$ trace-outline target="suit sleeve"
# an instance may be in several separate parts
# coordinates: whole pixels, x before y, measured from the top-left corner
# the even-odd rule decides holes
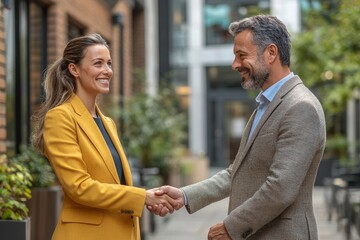
[[[324,122],[322,117],[322,113],[311,101],[301,101],[288,109],[281,121],[277,142],[275,143],[276,149],[272,164],[269,170],[269,175],[258,191],[250,198],[231,212],[224,220],[226,228],[231,236],[235,239],[239,236],[248,231],[254,233],[281,214],[284,210],[294,202],[299,192],[301,186],[308,172],[317,170],[309,169],[313,161],[318,154],[322,154],[325,140],[324,133]],[[261,149],[256,150],[261,152]]]
[[[88,172],[86,163],[83,159],[81,150],[77,141],[77,126],[75,121],[71,114],[64,109],[55,108],[47,113],[44,125],[44,150],[45,154],[51,163],[58,178],[66,194],[74,201],[82,205],[97,208],[121,212],[137,216],[141,216],[145,201],[146,194],[144,189],[128,186],[118,184],[104,183],[94,180]]]
[[[187,210],[189,213],[193,213],[206,206],[210,204],[223,199],[229,196],[230,188],[231,170],[232,164],[228,169],[220,171],[212,177],[208,179],[202,181],[182,188],[187,197],[188,201]]]

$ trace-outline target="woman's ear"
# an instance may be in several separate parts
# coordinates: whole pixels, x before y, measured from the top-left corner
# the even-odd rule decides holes
[[[71,63],[68,65],[68,69],[71,74],[76,78],[79,76],[78,70],[77,66],[73,63]]]

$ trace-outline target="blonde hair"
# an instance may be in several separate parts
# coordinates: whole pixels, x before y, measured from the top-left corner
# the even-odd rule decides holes
[[[31,138],[31,142],[35,149],[36,149],[43,154],[43,129],[46,113],[51,109],[67,101],[76,90],[75,79],[68,69],[68,65],[71,63],[78,65],[84,57],[86,49],[90,46],[95,45],[103,45],[109,48],[109,47],[105,40],[97,33],[91,34],[75,38],[68,42],[64,50],[63,55],[60,59],[57,60],[47,69],[45,79],[43,85],[45,93],[45,100],[37,112],[34,113],[32,117],[33,125],[33,130]]]

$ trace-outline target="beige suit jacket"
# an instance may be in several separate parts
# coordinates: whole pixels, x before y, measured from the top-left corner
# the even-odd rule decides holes
[[[69,101],[49,111],[46,116],[44,128],[44,143],[45,155],[49,160],[64,190],[64,196],[61,214],[55,231],[52,240],[95,240],[104,239],[108,240],[123,239],[136,240],[140,239],[139,223],[138,218],[141,216],[145,201],[145,190],[132,186],[132,179],[130,168],[118,137],[114,122],[102,114],[97,107],[97,110],[109,135],[121,158],[125,178],[127,185],[121,185],[111,153],[96,123],[78,96],[74,94]]]
[[[268,107],[262,118],[256,127],[250,139],[246,142],[255,113],[251,117],[245,129],[238,153],[232,165],[209,179],[183,188],[188,198],[188,210],[191,214],[211,203],[229,196],[229,212],[224,221],[227,230],[233,239],[299,240],[306,239],[314,240],[318,238],[316,222],[314,215],[312,201],[312,191],[318,167],[323,154],[326,136],[324,115],[323,110],[318,100],[303,84],[298,75],[294,77],[284,84]]]

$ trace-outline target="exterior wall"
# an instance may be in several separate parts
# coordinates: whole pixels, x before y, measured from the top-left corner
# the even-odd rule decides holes
[[[111,90],[111,94],[115,96],[119,94],[119,78],[120,74],[119,61],[119,27],[112,24],[112,11],[110,7],[106,5],[103,1],[95,0],[81,1],[83,0],[57,0],[54,4],[49,7],[48,32],[48,43],[49,63],[55,61],[57,57],[61,56],[63,49],[68,41],[67,37],[68,25],[68,18],[70,18],[85,28],[85,32],[88,33],[96,32],[100,34],[109,42],[113,61],[113,67],[114,73]],[[124,30],[126,44],[124,56],[125,62],[124,61],[126,71],[125,76],[125,82],[130,82],[131,64],[131,10],[125,1],[120,1],[114,9],[120,8],[125,14],[125,23]],[[127,87],[129,84],[125,84]]]
[[[116,51],[114,51],[113,56],[117,58],[117,63],[119,63],[114,66],[114,70],[120,74],[120,64],[122,64],[123,73],[124,88],[123,90],[124,96],[129,96],[131,93],[132,69],[132,63],[133,65],[132,58],[132,25],[133,27],[132,18],[132,7],[129,3],[129,1],[120,1],[113,7],[113,13],[118,13],[122,14],[123,18],[123,43],[121,43],[120,26],[117,26],[113,33],[114,45],[116,47]],[[114,81],[114,87],[119,93],[120,85],[119,87],[121,76],[122,75],[118,75],[117,81]],[[120,54],[120,48],[119,50],[121,44],[123,44],[123,58],[124,62],[122,63],[119,60]]]
[[[191,91],[189,109],[189,144],[190,152],[194,155],[201,155],[206,153],[206,142],[207,144],[206,133],[207,124],[206,117],[206,77],[204,71],[205,61],[204,57],[205,46],[203,46],[203,23],[202,18],[203,4],[203,0],[193,0],[187,2],[189,3],[187,7],[189,15],[189,33],[188,37],[189,49],[189,84]],[[207,58],[218,59],[223,53],[218,52],[216,56],[209,57]]]
[[[148,0],[144,1],[145,11],[145,21],[146,25],[145,30],[145,36],[146,40],[145,47],[145,65],[146,81],[148,89],[148,94],[154,94],[157,92],[159,77],[159,61],[158,30],[159,32],[158,25],[158,13],[157,8],[158,4],[158,0]]]
[[[111,15],[111,11],[102,1],[96,0],[89,0],[85,1],[79,0],[55,0],[53,4],[48,9],[49,13],[48,26],[48,44],[49,62],[53,62],[57,57],[61,56],[63,50],[68,40],[67,38],[68,20],[69,17],[85,27],[86,33],[97,32],[103,36],[103,37],[111,42],[112,38],[111,31],[112,33]]]
[[[6,153],[6,90],[5,69],[5,61],[6,63],[5,54],[5,41],[4,22],[4,18],[3,7],[0,2],[0,154]]]
[[[290,33],[296,33],[300,31],[301,27],[300,5],[300,1],[298,0],[289,0],[285,1],[279,0],[271,0],[271,14],[272,14],[279,17],[286,25]]]
[[[133,17],[133,48],[132,57],[133,55],[133,67],[137,69],[141,69],[145,71],[145,55],[144,57],[145,49],[145,15],[144,11],[140,11],[135,13]]]

